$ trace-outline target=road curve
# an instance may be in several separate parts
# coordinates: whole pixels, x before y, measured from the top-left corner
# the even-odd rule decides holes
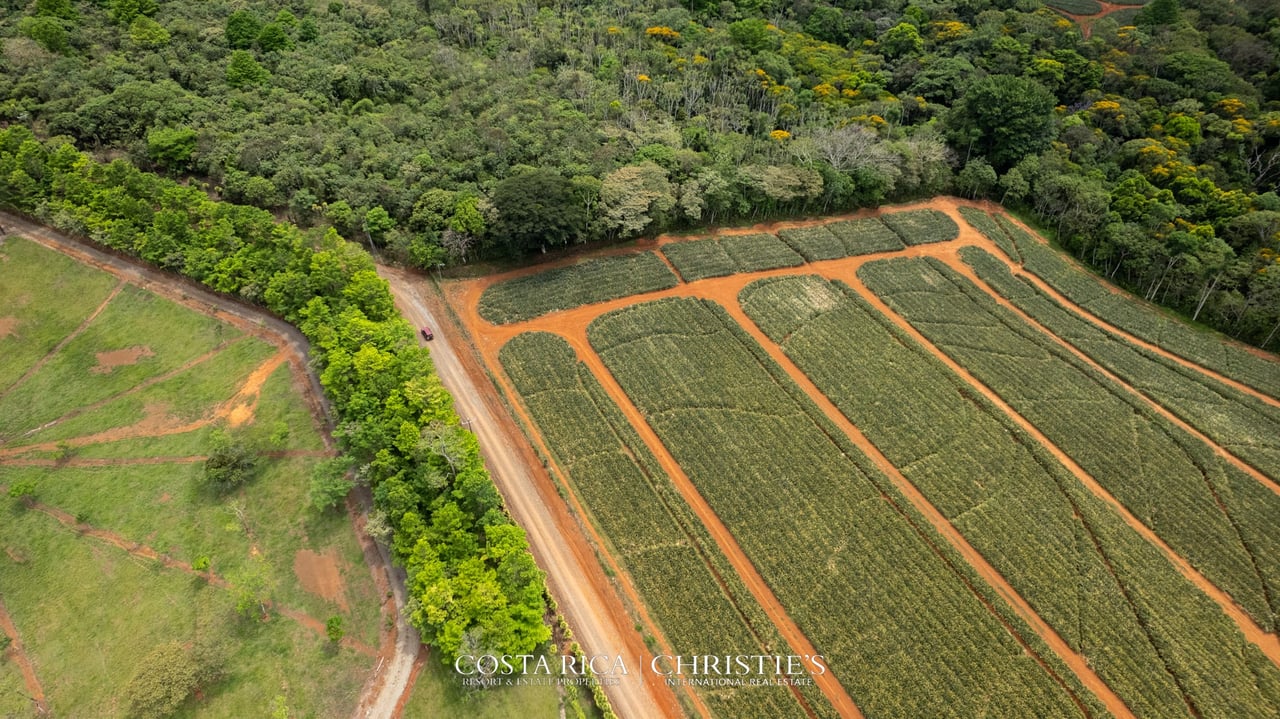
[[[228,322],[247,332],[289,351],[293,355],[295,368],[307,377],[306,397],[316,418],[326,426],[322,436],[327,447],[332,448],[329,405],[318,379],[309,362],[309,344],[299,330],[283,320],[251,306],[214,293],[188,278],[160,270],[141,261],[107,252],[86,241],[8,213],[0,212],[0,237],[9,234],[17,235],[111,273],[121,279],[179,303]],[[390,583],[395,600],[396,638],[394,647],[380,647],[381,660],[375,675],[366,683],[354,715],[358,719],[391,719],[398,701],[410,685],[413,664],[418,654],[420,643],[417,634],[402,617],[406,594],[403,571],[392,565],[385,549],[378,544],[378,563],[370,563],[371,571],[384,573]],[[369,499],[357,496],[359,507],[367,512]]]
[[[401,315],[418,327],[430,326],[435,334],[429,346],[437,374],[453,396],[457,413],[478,438],[488,468],[513,517],[526,532],[537,564],[547,573],[548,586],[586,655],[623,656],[630,675],[605,689],[615,714],[626,719],[651,719],[685,716],[670,690],[645,680],[646,647],[621,603],[604,576],[596,556],[559,497],[531,447],[496,399],[495,391],[477,368],[471,372],[451,343],[465,344],[454,324],[431,310],[440,305],[430,302],[425,280],[411,273],[380,265],[377,272],[388,281]]]

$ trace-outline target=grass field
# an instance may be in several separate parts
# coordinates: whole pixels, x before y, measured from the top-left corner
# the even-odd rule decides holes
[[[1275,491],[1280,455],[1280,364],[1171,318],[1104,285],[1007,220],[946,199],[873,217],[780,229],[776,236],[809,265],[747,271],[777,265],[760,237],[761,258],[752,266],[724,249],[725,237],[663,243],[662,250],[683,278],[675,291],[492,331],[470,323],[490,371],[508,377],[524,415],[600,536],[604,552],[628,573],[665,638],[722,648],[748,644],[793,625],[828,659],[841,686],[865,716],[1005,716],[1276,717],[1280,699],[1280,647],[1274,646],[1280,595],[1280,492]],[[733,589],[734,574],[767,584],[774,599]],[[752,700],[737,704],[707,702],[716,717],[748,715]],[[1011,266],[1044,281],[1014,277]]]
[[[306,491],[312,467],[325,456],[324,444],[289,368],[274,347],[233,327],[130,285],[111,295],[116,278],[24,240],[11,238],[4,244],[4,293],[23,298],[17,331],[0,340],[5,382],[0,383],[0,487],[31,486],[33,503],[0,498],[0,596],[18,631],[53,716],[119,718],[127,715],[126,686],[144,658],[165,644],[215,646],[225,674],[183,705],[178,716],[225,717],[263,716],[280,700],[293,716],[348,717],[374,663],[382,628],[379,596],[346,513],[309,510]],[[201,485],[212,430],[233,424],[235,437],[273,455],[260,457],[258,477],[228,496],[219,497]],[[31,694],[12,661],[0,662],[0,690],[16,686]],[[347,634],[342,647],[333,646],[322,633],[325,620],[340,616]],[[247,617],[235,610],[243,593],[253,597]],[[190,565],[207,556],[209,572],[195,572]],[[8,693],[0,691],[0,715],[10,710]]]

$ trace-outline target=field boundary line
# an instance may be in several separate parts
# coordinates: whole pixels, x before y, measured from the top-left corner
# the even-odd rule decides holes
[[[19,632],[0,596],[0,631],[10,639],[11,643],[7,651],[0,652],[0,656],[6,653],[13,657],[18,666],[23,677],[24,685],[35,708],[37,716],[45,716],[49,714],[47,699],[30,658],[27,654]]]
[[[889,307],[885,301],[867,288],[860,278],[855,275],[851,278],[842,277],[834,278],[847,282],[865,300],[895,325],[1003,412],[1018,426],[1043,447],[1081,482],[1087,489],[1119,515],[1137,533],[1162,551],[1178,571],[1217,604],[1250,642],[1256,645],[1273,664],[1280,668],[1280,638],[1263,630],[1250,616],[1239,607],[1231,596],[1211,582],[1134,515],[1113,495],[1068,455],[989,387],[926,338],[917,329]]]
[[[1016,264],[996,248],[997,252],[992,253],[1007,266],[1014,277],[1029,282],[1064,308],[1101,329],[1130,343],[1154,353],[1196,372],[1207,376],[1272,406],[1280,408],[1280,400],[1250,386],[1145,340],[1107,321],[1064,295],[1033,271],[1022,264]],[[1120,291],[1126,300],[1137,302],[1137,298],[1116,286],[1099,281],[1093,274],[1078,266],[1074,259],[1044,242],[1037,231],[1025,225],[1022,221],[1002,210],[996,209],[1002,216],[1028,233],[1034,241],[1042,244],[1062,256],[1078,271],[1086,275],[1103,289],[1109,291]],[[995,247],[994,242],[983,236],[966,223],[964,227],[977,237],[970,237],[971,242],[989,251]],[[1236,351],[1258,354],[1259,348],[1236,342],[1225,345]],[[977,205],[966,205],[992,213],[991,208]],[[1176,318],[1179,323],[1188,324],[1181,318]],[[1226,337],[1220,332],[1214,332],[1218,336]],[[1280,363],[1276,363],[1279,372]]]
[[[1052,331],[1002,295],[980,278],[974,270],[963,262],[948,263],[949,268],[973,284],[980,291],[986,294],[998,305],[1011,312],[1035,331],[1039,332],[1126,392],[1177,427],[1206,445],[1216,454],[1250,476],[1280,496],[1280,483],[1235,455],[1186,421],[1145,392],[1133,386],[1103,366],[1086,352]]]
[[[578,520],[577,525],[589,535],[597,551],[598,556],[614,574],[613,578],[642,621],[666,654],[674,653],[670,642],[649,613],[647,606],[641,599],[630,577],[630,573],[623,568],[610,550],[611,543],[600,534],[579,498],[579,491],[550,451],[536,423],[530,418],[521,395],[515,391],[505,370],[499,361],[499,366],[491,369],[493,377],[510,400],[511,408],[520,415],[523,433],[543,457],[549,473],[554,473],[566,487],[566,499]],[[710,710],[695,691],[686,687],[686,694],[695,706],[700,716],[710,719]]]
[[[29,379],[40,371],[48,362],[59,354],[68,344],[79,336],[119,294],[130,283],[123,278],[118,278],[118,282],[101,302],[76,328],[41,358],[11,385],[0,392],[0,400],[4,399],[11,393],[26,383]],[[4,440],[0,439],[0,445]]]
[[[135,542],[116,532],[78,522],[71,514],[57,507],[36,501],[30,501],[27,509],[44,514],[78,535],[92,538],[102,543],[113,546],[132,556],[205,580],[211,585],[224,589],[230,589],[235,586],[229,581],[211,570],[203,572],[195,570],[188,563],[180,561],[141,542]],[[300,610],[269,600],[265,605],[322,637],[327,637],[325,623]],[[377,650],[348,634],[339,643],[365,656],[374,657],[378,655]],[[7,491],[7,487],[0,487],[0,491]]]
[[[818,655],[812,643],[789,615],[731,533],[672,456],[639,410],[625,393],[589,343],[586,326],[574,326],[572,335],[566,338],[582,361],[595,376],[671,479],[672,483],[707,530],[723,554],[737,572],[743,582],[796,655]],[[840,716],[861,719],[863,714],[831,671],[813,676],[815,682]]]
[[[75,408],[40,426],[32,429],[15,438],[19,440],[55,426],[63,422],[100,408],[120,399],[130,396],[183,373],[215,357],[234,345],[246,340],[250,335],[243,334],[237,337],[223,342],[204,354],[190,360],[178,367],[145,380],[134,386],[90,404]],[[11,446],[22,446],[15,444]]]
[[[845,415],[786,354],[779,344],[771,340],[748,316],[739,302],[726,309],[731,317],[741,325],[830,421],[889,478],[893,485],[930,524],[936,534],[945,540],[973,569],[1026,623],[1079,679],[1082,685],[1095,694],[1118,719],[1135,717],[1125,703],[1092,669],[1085,658],[1074,650],[1030,605],[1016,590],[924,495]],[[969,582],[967,578],[957,572],[960,578],[1006,629],[1079,706],[1081,701],[1066,684]],[[903,514],[905,520],[914,525],[910,517]],[[929,538],[921,536],[931,545]]]

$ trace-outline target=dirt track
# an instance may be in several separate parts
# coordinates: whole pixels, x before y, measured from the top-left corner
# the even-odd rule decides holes
[[[390,282],[400,313],[417,326],[432,326],[436,337],[429,346],[437,372],[453,396],[458,414],[479,439],[487,465],[514,518],[524,528],[537,563],[546,572],[548,585],[586,654],[622,655],[628,667],[644,667],[648,651],[617,596],[612,592],[591,547],[586,542],[529,445],[514,426],[491,389],[484,391],[487,378],[474,376],[452,345],[455,341],[464,345],[466,340],[455,335],[451,324],[434,314],[423,291],[423,281],[413,275],[389,268],[378,268],[381,275]],[[639,719],[684,716],[672,691],[657,681],[625,681],[605,688],[611,703],[620,717]]]
[[[1011,605],[1116,716],[1131,716],[1127,707],[1093,672],[1083,657],[1073,651],[927,501],[865,438],[786,358],[741,312],[736,294],[749,283],[768,276],[815,274],[846,282],[965,381],[974,386],[1061,461],[1089,490],[1109,504],[1138,534],[1162,549],[1179,571],[1215,601],[1249,639],[1274,662],[1280,663],[1280,640],[1258,627],[1225,593],[1209,582],[1043,435],[988,388],[926,340],[856,279],[856,269],[866,262],[890,256],[934,256],[973,280],[973,273],[956,255],[959,245],[978,245],[1010,265],[1011,272],[1025,276],[994,244],[971,228],[958,214],[956,200],[941,198],[909,207],[930,207],[950,214],[962,229],[958,241],[910,247],[902,251],[804,264],[799,267],[744,274],[680,284],[673,288],[553,313],[524,322],[495,326],[478,317],[477,307],[481,292],[493,282],[575,262],[575,257],[472,281],[453,283],[447,288],[450,302],[457,308],[492,376],[502,385],[506,384],[496,352],[511,338],[529,330],[555,333],[568,341],[607,389],[612,378],[586,342],[585,329],[594,318],[620,307],[664,297],[700,297],[718,301],[792,375],[832,420],[877,461],[910,500],[973,567]],[[1241,384],[1132,337],[1136,343],[1240,390]],[[814,221],[790,222],[721,231],[716,236],[827,223],[838,218],[826,218]],[[616,387],[610,393],[643,437],[647,425]],[[1098,326],[1128,339],[1132,338],[1051,291],[1065,307]],[[1147,404],[1185,429],[1190,427],[1148,396],[1137,393]],[[1243,463],[1193,428],[1192,434],[1239,467]],[[633,251],[649,249],[686,238],[662,237],[637,244]],[[670,459],[656,438],[645,438],[658,457]],[[979,280],[975,284],[1002,305],[1010,304]],[[1274,489],[1274,482],[1245,464],[1253,478]],[[1046,333],[1096,367],[1097,363],[1056,336]],[[710,529],[720,525],[718,518],[698,512]],[[786,618],[771,612],[786,637]],[[872,216],[881,211],[863,211],[845,217]],[[664,464],[675,481],[684,475]],[[685,497],[697,509],[696,492]],[[1261,399],[1275,405],[1279,400],[1262,395]],[[748,566],[746,580],[755,571]],[[621,254],[616,247],[606,254]],[[1034,277],[1037,287],[1045,284]]]
[[[111,297],[129,283],[232,325],[279,348],[279,352],[257,368],[244,383],[235,396],[218,407],[213,418],[204,418],[186,427],[165,419],[163,413],[152,413],[139,425],[69,440],[71,447],[130,436],[158,436],[192,430],[217,418],[237,422],[251,418],[264,380],[283,363],[288,362],[316,423],[329,454],[335,450],[327,419],[332,415],[317,376],[310,370],[308,342],[296,328],[273,316],[205,290],[189,280],[155,269],[141,262],[117,257],[85,242],[1,211],[0,224],[8,231],[115,275],[121,280]],[[356,645],[354,638],[344,638],[344,643],[379,660],[378,667],[365,685],[355,712],[359,719],[391,719],[398,702],[410,686],[412,668],[421,646],[417,635],[402,618],[406,599],[403,572],[394,568],[383,547],[370,548],[374,543],[361,533],[362,522],[358,512],[368,510],[368,503],[348,502],[354,526],[375,581],[391,588],[395,600],[383,611],[394,615],[396,632],[386,632],[378,649]],[[290,608],[279,607],[281,613],[324,635],[324,623]],[[56,443],[0,448],[1,457],[42,449],[56,448]],[[208,359],[212,352],[148,382],[147,386]],[[110,298],[94,310],[93,317],[105,307]],[[76,335],[92,320],[91,316],[75,331]],[[143,389],[138,386],[118,396]],[[228,341],[214,351],[226,349]]]

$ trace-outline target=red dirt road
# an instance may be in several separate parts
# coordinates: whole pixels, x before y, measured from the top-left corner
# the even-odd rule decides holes
[[[966,382],[975,387],[1047,449],[1093,493],[1102,499],[1145,539],[1160,547],[1178,570],[1217,603],[1247,637],[1273,661],[1280,663],[1280,640],[1258,627],[1226,594],[1204,578],[1076,464],[988,388],[926,340],[857,280],[856,269],[866,262],[893,256],[934,256],[971,279],[972,272],[957,256],[959,245],[977,245],[1009,264],[1015,275],[1027,276],[992,243],[975,231],[957,214],[958,205],[983,206],[943,197],[908,207],[929,207],[949,214],[961,228],[961,236],[953,242],[909,247],[902,251],[805,264],[799,267],[744,274],[680,284],[673,288],[553,313],[524,322],[495,326],[478,317],[479,295],[493,282],[572,263],[581,258],[565,258],[548,264],[451,284],[445,288],[451,305],[457,309],[495,381],[510,391],[496,353],[510,338],[527,331],[547,331],[565,338],[606,388],[675,480],[683,476],[648,428],[591,349],[585,337],[585,327],[598,316],[621,307],[665,297],[701,297],[719,302],[771,354],[841,428],[891,477],[900,490],[973,567],[1116,716],[1131,716],[1127,707],[1093,672],[1083,657],[1072,650],[955,529],[784,356],[779,348],[762,336],[737,305],[737,293],[749,283],[768,276],[816,274],[846,282]],[[1102,321],[1066,300],[1037,278],[1031,279],[1066,307],[1105,330],[1276,406],[1279,401],[1134,337]],[[841,217],[716,231],[715,236],[824,224]],[[628,248],[611,248],[602,255],[641,251],[687,238],[663,236]],[[1233,463],[1243,464],[1192,427],[1192,434]],[[1150,398],[1139,394],[1149,405],[1185,429],[1190,427]],[[720,520],[708,509],[698,513],[712,533]],[[1250,474],[1271,487],[1274,483],[1245,464]],[[844,217],[875,216],[885,210],[858,212]],[[1008,307],[985,283],[975,283]],[[1068,344],[1068,348],[1096,367],[1096,363]],[[693,507],[701,497],[685,495]],[[749,576],[755,570],[734,565]],[[719,534],[717,540],[734,541]]]
[[[453,335],[452,325],[434,316],[420,288],[422,281],[407,273],[379,267],[380,274],[389,281],[400,313],[417,326],[432,326],[436,335],[429,348],[438,374],[455,399],[455,408],[479,440],[486,463],[513,517],[526,532],[537,564],[546,572],[548,585],[586,654],[622,655],[628,667],[644,667],[648,650],[603,573],[593,551],[560,498],[541,463],[490,389],[484,392],[487,381],[470,373],[452,344],[466,345],[465,339]],[[653,678],[642,681],[627,681],[604,687],[615,712],[628,719],[644,719],[685,715],[670,688]]]
[[[9,638],[11,643],[8,649],[4,652],[0,653],[0,657],[8,656],[14,659],[23,675],[24,685],[38,716],[45,716],[48,712],[48,707],[44,693],[33,666],[25,651],[20,635],[2,601],[0,601],[0,632]]]

